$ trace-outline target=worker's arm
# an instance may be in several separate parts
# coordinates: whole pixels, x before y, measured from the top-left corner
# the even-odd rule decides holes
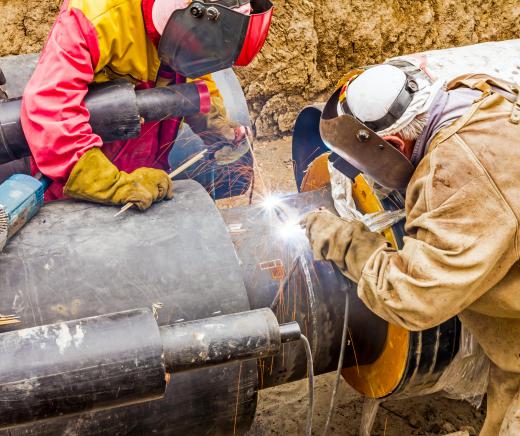
[[[241,128],[238,124],[231,122],[228,117],[223,98],[211,74],[208,74],[195,80],[204,80],[209,89],[211,105],[208,114],[198,114],[185,118],[193,132],[200,136],[206,145],[211,146],[221,147],[229,143],[238,142],[242,140],[246,134],[245,129]]]
[[[80,11],[62,9],[50,34],[35,71],[24,92],[21,111],[21,123],[35,162],[41,172],[52,179],[64,183],[76,163],[86,151],[102,145],[101,137],[93,133],[89,121],[89,113],[83,101],[94,76],[94,70],[99,60],[99,49],[95,29]]]
[[[412,237],[405,237],[404,246],[399,252],[382,246],[368,259],[358,285],[359,296],[371,310],[388,321],[412,330],[420,330],[432,327],[462,312],[503,278],[518,257],[516,243],[517,221],[514,214],[489,176],[469,152],[461,152],[462,147],[455,137],[432,152],[430,157],[421,163],[407,191],[407,231]]]

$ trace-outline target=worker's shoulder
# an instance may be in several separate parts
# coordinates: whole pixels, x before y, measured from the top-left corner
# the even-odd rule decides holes
[[[416,190],[424,191],[425,199],[428,210],[434,210],[445,204],[448,200],[452,203],[459,201],[465,203],[472,201],[480,195],[484,196],[491,188],[486,177],[486,172],[457,135],[452,135],[434,144],[417,167],[413,180],[417,183]]]
[[[116,12],[121,16],[126,16],[128,19],[132,14],[137,13],[141,14],[141,0],[70,0],[68,7],[70,9],[74,8],[80,10],[89,21],[94,21],[112,12]]]

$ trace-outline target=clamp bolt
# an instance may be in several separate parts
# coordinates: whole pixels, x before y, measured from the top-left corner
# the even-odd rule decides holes
[[[361,129],[356,134],[357,139],[361,142],[365,142],[369,140],[370,138],[370,134],[367,130]]]
[[[209,19],[212,20],[217,21],[220,15],[220,13],[218,9],[216,7],[212,6],[207,9],[207,14]]]
[[[206,8],[202,5],[199,3],[195,3],[190,9],[190,14],[196,18],[200,18],[203,17],[206,11]]]

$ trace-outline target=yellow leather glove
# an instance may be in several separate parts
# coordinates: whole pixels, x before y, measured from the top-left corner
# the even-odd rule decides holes
[[[364,266],[373,253],[380,248],[387,246],[387,241],[382,235],[372,232],[360,221],[349,221],[339,217],[327,211],[317,211],[307,215],[305,219],[306,230],[312,249],[315,260],[327,260],[333,262],[345,276],[356,282],[360,279]]]
[[[187,117],[185,120],[189,125],[193,132],[199,135],[206,145],[213,145],[214,142],[220,140],[220,141],[229,142],[233,141],[235,136],[234,129],[227,117],[227,113],[222,96],[216,95],[211,96],[210,112],[206,114],[198,114]]]
[[[130,173],[118,170],[97,146],[84,154],[75,165],[64,188],[64,194],[70,197],[104,204],[121,205],[129,202],[133,203],[141,210],[147,209],[155,202],[173,198],[173,184],[167,173],[161,170],[149,168],[140,168]]]

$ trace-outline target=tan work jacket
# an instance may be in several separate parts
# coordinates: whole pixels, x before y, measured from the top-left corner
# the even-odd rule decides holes
[[[437,325],[458,314],[463,323],[476,337],[492,361],[503,370],[520,373],[520,147],[520,99],[515,104],[492,90],[489,83],[496,85],[499,81],[488,76],[465,76],[449,83],[448,90],[463,85],[485,91],[466,114],[436,134],[425,156],[418,166],[409,184],[406,195],[406,233],[404,247],[399,251],[383,248],[373,254],[364,268],[358,287],[359,296],[371,310],[388,321],[412,330],[421,330]],[[518,92],[517,88],[501,83],[510,92]]]

